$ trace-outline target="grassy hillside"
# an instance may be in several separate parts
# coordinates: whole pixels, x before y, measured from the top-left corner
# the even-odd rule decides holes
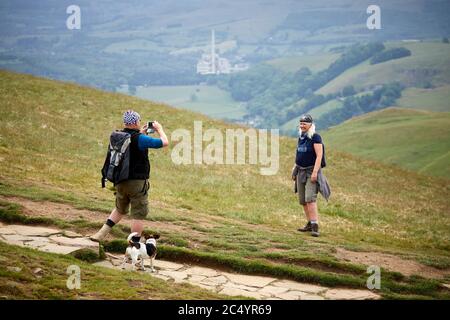
[[[409,88],[405,89],[402,93],[402,97],[397,101],[397,105],[400,107],[416,109],[433,111],[444,112],[450,112],[450,84],[445,86],[439,87],[431,89]]]
[[[373,65],[368,60],[346,71],[339,76],[322,87],[316,93],[324,94],[333,93],[341,90],[348,85],[352,85],[357,89],[363,89],[375,85],[388,83],[394,81],[399,81],[409,87],[419,86],[424,81],[428,81],[434,86],[438,87],[450,84],[450,45],[438,42],[386,42],[385,46],[388,49],[394,47],[405,47],[411,51],[411,56],[385,62]]]
[[[149,221],[162,236],[161,243],[172,249],[174,259],[182,253],[184,258],[228,267],[241,272],[265,274],[332,286],[365,288],[367,277],[366,266],[349,262],[336,256],[336,249],[391,253],[403,261],[414,261],[446,271],[450,268],[450,218],[448,214],[450,187],[447,181],[413,173],[336,151],[330,146],[327,150],[328,166],[325,172],[332,186],[333,196],[328,204],[319,199],[322,236],[317,239],[297,232],[296,228],[304,223],[303,214],[292,191],[291,171],[296,139],[280,137],[280,170],[275,176],[261,176],[257,165],[175,165],[171,159],[171,148],[150,151],[152,165]],[[169,136],[176,128],[184,128],[192,132],[194,119],[203,121],[203,129],[217,128],[223,131],[234,126],[193,113],[119,94],[107,93],[82,86],[0,71],[0,111],[3,117],[0,132],[0,193],[7,201],[16,202],[10,196],[67,203],[75,207],[94,210],[92,214],[102,222],[115,203],[112,190],[100,188],[100,172],[111,130],[121,127],[121,115],[126,108],[136,109],[144,119],[156,119],[163,124]],[[401,275],[383,269],[382,296],[390,298],[410,297],[433,298],[448,297],[448,293],[439,288],[439,281]],[[68,225],[82,225],[83,218],[69,215],[60,218]],[[127,231],[117,228],[116,235],[123,238]],[[77,230],[88,233],[93,229]]]
[[[398,165],[408,169],[417,171],[423,174],[450,178],[450,113],[438,113],[396,108],[391,108],[371,113],[351,119],[338,126],[332,128],[324,134],[330,147],[367,158]]]

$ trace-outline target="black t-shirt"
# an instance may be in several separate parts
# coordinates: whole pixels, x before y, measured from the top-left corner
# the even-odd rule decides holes
[[[316,159],[316,155],[313,144],[322,144],[322,139],[319,134],[315,133],[310,140],[306,135],[299,136],[296,154],[296,165],[303,167],[307,167],[314,166]]]

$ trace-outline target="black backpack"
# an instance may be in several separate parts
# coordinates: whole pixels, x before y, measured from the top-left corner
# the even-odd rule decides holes
[[[110,134],[110,142],[107,153],[106,158],[102,170],[101,169],[102,178],[101,182],[102,188],[104,188],[107,180],[111,182],[115,185],[123,181],[128,179],[129,175],[130,155],[131,134],[120,130],[116,130]]]
[[[325,146],[322,142],[323,148],[323,154],[321,162],[321,168],[327,167],[326,166],[325,151]]]

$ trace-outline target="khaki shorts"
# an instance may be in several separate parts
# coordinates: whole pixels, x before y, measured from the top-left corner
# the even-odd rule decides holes
[[[145,219],[148,213],[148,191],[150,187],[150,184],[148,180],[126,180],[116,185],[116,209],[122,214],[127,214],[131,203],[131,211],[130,218],[141,220]]]
[[[300,205],[304,205],[307,203],[316,202],[318,191],[318,183],[316,182],[312,182],[311,179],[311,172],[307,172],[306,175],[307,176],[306,183],[303,183],[299,181],[300,174],[297,175],[297,185],[299,200]]]

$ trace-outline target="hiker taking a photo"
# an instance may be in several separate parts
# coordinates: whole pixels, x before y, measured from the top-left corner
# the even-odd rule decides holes
[[[307,220],[307,224],[303,227],[297,230],[301,232],[311,232],[311,236],[319,237],[318,211],[316,201],[318,191],[328,200],[331,192],[327,181],[320,168],[326,167],[324,147],[321,136],[315,132],[315,125],[310,115],[302,115],[299,121],[299,137],[297,146],[295,163],[292,173],[292,178],[295,182],[295,192],[298,192],[299,202],[303,207]]]
[[[137,232],[138,235],[132,240],[138,243],[143,229],[143,224],[142,220],[145,219],[148,213],[148,191],[150,187],[149,181],[150,173],[150,165],[148,153],[149,148],[159,148],[167,146],[169,143],[166,135],[161,125],[156,121],[151,122],[141,127],[141,118],[139,114],[132,110],[128,110],[123,115],[124,129],[115,131],[110,135],[110,143],[104,165],[102,169],[102,187],[105,187],[106,180],[113,182],[116,190],[115,195],[115,206],[106,222],[98,232],[89,238],[95,241],[102,241],[115,225],[128,213],[131,205],[131,210],[130,215],[132,219],[131,228],[131,232]],[[151,129],[158,133],[159,138],[154,138],[145,134]]]

